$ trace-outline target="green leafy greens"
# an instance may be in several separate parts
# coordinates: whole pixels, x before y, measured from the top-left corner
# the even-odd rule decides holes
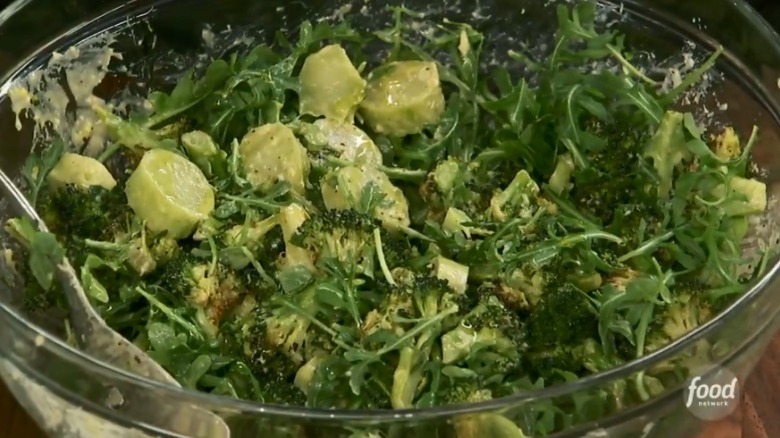
[[[394,26],[366,35],[345,24],[304,23],[294,44],[285,39],[216,60],[202,72],[190,72],[168,93],[154,90],[149,96],[154,112],[123,119],[103,111],[113,144],[99,160],[136,169],[128,181],[117,174],[117,186],[49,189],[45,177],[64,151],[58,145],[25,166],[30,196],[54,234],[33,235],[23,222],[13,222],[29,256],[30,288],[52,288],[47,261],[66,250],[99,312],[113,328],[137,343],[189,388],[251,400],[325,408],[400,409],[483,401],[572,381],[653,353],[703,323],[763,272],[761,267],[742,276],[742,244],[750,217],[766,209],[766,186],[747,175],[747,164],[757,131],[743,145],[731,127],[715,138],[698,127],[692,114],[677,111],[672,104],[714,65],[720,50],[668,93],[633,63],[622,34],[597,28],[595,3],[583,2],[559,8],[554,50],[545,60],[512,50],[504,67],[487,67],[483,54],[491,42],[467,23],[425,23],[421,15],[396,7]],[[449,425],[462,437],[491,431],[503,436],[544,435],[648,399],[697,364],[676,360],[615,387],[539,405],[521,419],[486,415]],[[175,181],[145,169],[145,190],[164,191],[169,186],[188,195],[168,195],[156,218],[126,203],[123,194],[139,186],[141,168],[153,150],[171,151],[163,167],[186,158]],[[386,58],[356,67],[352,60],[372,59],[359,51],[373,42],[387,47]],[[193,221],[192,231],[185,239],[165,234],[170,222]],[[305,71],[318,55],[332,57],[313,77]],[[309,92],[327,87],[323,100],[311,106]],[[613,66],[588,71],[594,61]]]

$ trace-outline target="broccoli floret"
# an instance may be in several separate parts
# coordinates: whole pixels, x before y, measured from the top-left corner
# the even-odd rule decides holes
[[[170,261],[170,254],[171,246],[163,241],[160,243],[157,251],[153,252],[150,248],[155,246],[154,242],[150,246],[150,241],[147,237],[145,229],[142,228],[139,233],[134,231],[118,235],[115,241],[101,241],[89,239],[85,239],[83,243],[86,248],[92,251],[98,251],[111,256],[111,260],[125,264],[133,269],[139,276],[143,277],[152,273],[158,268],[158,260],[155,255],[159,256],[162,260],[166,262]]]
[[[461,416],[453,422],[454,434],[457,438],[495,437],[500,438],[525,438],[523,431],[514,423],[503,415],[491,413]],[[459,404],[485,402],[494,398],[490,390],[479,389],[479,385],[472,383],[455,386],[449,390],[445,397],[447,404]]]
[[[84,188],[68,185],[56,191],[45,190],[40,196],[38,206],[39,213],[49,229],[58,235],[67,236],[75,236],[99,240],[113,240],[115,236],[127,228],[132,218],[132,211],[127,204],[127,199],[122,186],[118,185],[110,189],[99,186]]]
[[[456,208],[463,211],[468,216],[475,216],[482,211],[479,207],[480,196],[469,188],[472,178],[471,171],[468,165],[453,158],[448,159],[439,163],[419,189],[419,194],[427,207],[427,219],[436,222],[441,222],[450,208]]]
[[[159,271],[160,282],[163,287],[187,299],[190,304],[203,312],[208,321],[201,321],[212,331],[218,327],[226,315],[239,304],[248,291],[248,281],[229,266],[219,263],[212,264],[210,260],[198,258],[191,254],[182,254]]]
[[[281,269],[294,269],[301,267],[310,271],[314,270],[313,256],[312,252],[298,245],[293,242],[298,231],[309,218],[308,212],[300,204],[294,203],[281,208],[277,215],[278,221],[282,231],[285,248],[284,259],[280,262],[283,265]]]
[[[537,199],[540,190],[539,187],[526,170],[520,170],[506,188],[493,196],[490,202],[490,214],[493,219],[502,222],[513,217],[518,217],[530,219],[538,207]]]
[[[300,366],[309,356],[307,352],[309,337],[309,330],[312,319],[316,317],[319,311],[319,307],[315,295],[317,290],[315,286],[310,286],[292,297],[287,299],[294,299],[294,306],[301,310],[294,310],[286,305],[272,305],[268,314],[262,322],[265,329],[265,343],[272,349],[288,357]],[[300,313],[305,311],[305,315]]]
[[[551,346],[575,344],[592,335],[598,331],[598,315],[588,298],[568,283],[560,283],[551,286],[542,297],[537,305],[531,313],[524,328],[529,343],[532,347],[547,347]]]
[[[478,293],[482,295],[493,295],[502,302],[504,306],[516,312],[527,312],[531,307],[531,306],[525,293],[521,290],[510,286],[503,282],[498,281],[496,282],[485,282],[479,286]]]
[[[678,339],[708,321],[713,315],[712,309],[709,303],[693,290],[682,289],[676,292],[673,302],[667,305],[662,311],[657,313],[654,323],[649,330],[645,349],[646,353],[651,353]]]
[[[458,322],[449,318],[455,318],[459,308],[455,298],[460,295],[451,290],[447,282],[432,276],[397,268],[393,273],[395,284],[387,286],[383,291],[384,297],[377,307],[367,315],[361,331],[366,335],[365,345],[381,349],[387,336],[413,336],[407,343],[399,348],[390,394],[391,406],[397,409],[412,408],[424,380],[425,366],[431,359],[431,354],[446,327],[450,327]]]
[[[270,316],[268,308],[258,308],[255,303],[246,313],[224,324],[220,331],[223,337],[230,343],[227,347],[232,351],[238,351],[260,384],[260,397],[264,402],[297,405],[306,405],[306,395],[304,391],[296,386],[299,373],[304,374],[307,364],[302,365],[279,351],[276,347],[268,342],[265,320]]]
[[[472,309],[463,315],[458,325],[441,337],[442,363],[461,366],[476,373],[485,380],[500,378],[508,373],[519,369],[521,359],[520,352],[522,345],[520,320],[517,315],[506,307],[493,295],[483,295]]]
[[[481,402],[491,400],[493,397],[491,390],[483,388],[478,379],[458,379],[457,384],[449,385],[439,393],[443,405],[453,405],[467,403]]]
[[[325,265],[333,262],[359,267],[358,273],[371,275],[376,257],[376,251],[374,231],[381,228],[381,223],[369,216],[353,210],[328,210],[309,217],[297,230],[291,241],[295,245],[310,251],[316,264]]]
[[[150,245],[149,250],[152,256],[157,263],[158,266],[164,265],[174,260],[181,252],[181,248],[176,240],[166,237],[162,237],[157,239]]]
[[[547,285],[556,283],[556,276],[549,272],[533,268],[529,266],[514,270],[508,279],[483,283],[482,288],[484,293],[488,293],[494,295],[500,299],[504,305],[516,311],[525,312],[532,309],[538,304],[542,297]]]
[[[560,379],[559,371],[568,372],[580,375],[608,370],[619,364],[619,360],[606,354],[600,344],[594,338],[587,338],[583,341],[576,344],[550,346],[546,348],[538,348],[524,352],[524,359],[528,370],[532,376],[543,378],[548,381]]]
[[[400,280],[401,287],[388,288],[388,290],[383,292],[382,299],[377,308],[368,312],[364,320],[362,328],[362,332],[367,336],[372,334],[379,330],[390,332],[400,335],[405,331],[403,325],[397,322],[397,318],[413,318],[415,310],[413,298],[412,287],[407,285],[403,277],[408,276],[414,277],[413,273],[400,269],[393,270],[393,277]]]

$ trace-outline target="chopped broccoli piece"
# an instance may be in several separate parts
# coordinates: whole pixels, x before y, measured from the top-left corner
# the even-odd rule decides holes
[[[47,227],[58,235],[73,236],[98,240],[112,240],[127,229],[133,217],[132,211],[127,204],[127,200],[122,186],[118,185],[110,189],[99,186],[93,186],[86,189],[80,189],[74,186],[68,185],[56,191],[48,190],[43,191],[39,200],[38,211]]]
[[[189,304],[203,312],[206,318],[206,328],[213,333],[220,324],[242,301],[249,292],[254,290],[250,288],[250,284],[257,281],[253,276],[235,270],[229,266],[219,262],[215,263],[207,259],[202,259],[190,254],[181,254],[154,275],[164,288],[186,299]]]
[[[448,285],[455,291],[462,294],[465,293],[468,286],[469,271],[469,267],[465,265],[456,262],[440,255],[437,255],[433,261],[433,270],[436,277],[447,282]]]
[[[247,224],[236,225],[224,232],[223,239],[228,246],[245,246],[251,251],[255,252],[261,245],[267,235],[279,225],[279,219],[276,215],[265,218],[251,221]]]
[[[101,187],[107,190],[111,190],[118,184],[107,168],[99,161],[93,158],[73,153],[65,153],[51,170],[47,176],[47,187],[52,190],[56,190],[68,186],[75,187],[81,190],[88,189],[94,187]]]
[[[482,414],[466,415],[456,419],[453,425],[456,438],[496,437],[501,438],[525,438],[526,436],[520,428],[505,416],[494,413],[484,413]],[[474,384],[455,387],[450,390],[447,396],[447,404],[475,403],[488,401],[494,398],[491,391],[477,388]]]
[[[680,290],[672,303],[668,304],[663,310],[656,314],[655,324],[649,332],[645,350],[649,353],[657,350],[680,338],[709,320],[712,316],[712,310],[710,304],[700,296],[700,293],[694,290]]]
[[[571,176],[575,168],[573,160],[570,154],[565,154],[558,157],[558,160],[554,171],[550,178],[549,184],[552,191],[557,194],[560,194],[568,190],[571,183]]]
[[[742,151],[740,140],[733,127],[726,127],[723,132],[717,137],[715,147],[715,154],[722,160],[726,161],[735,159],[741,155]]]
[[[303,267],[309,270],[314,270],[312,255],[309,251],[295,244],[293,240],[299,228],[307,221],[309,216],[305,209],[298,204],[290,204],[280,210],[277,214],[278,219],[283,235],[285,246],[285,254],[284,265],[288,268],[293,268],[297,266]]]
[[[99,251],[113,255],[114,260],[120,263],[125,263],[129,266],[141,277],[145,276],[155,271],[158,267],[158,256],[162,262],[170,261],[169,256],[166,248],[168,244],[164,242],[160,243],[158,250],[153,252],[145,228],[138,232],[130,232],[117,236],[115,241],[99,241],[91,239],[84,239],[84,245],[88,248],[95,251]]]
[[[469,187],[472,179],[471,170],[468,165],[450,157],[446,160],[439,163],[429,174],[426,180],[419,188],[419,194],[426,205],[428,219],[437,222],[441,222],[449,210],[453,208],[463,211],[464,215],[474,217],[483,211],[479,203],[481,197]]]
[[[372,275],[376,251],[373,234],[375,229],[381,228],[381,222],[365,214],[360,213],[354,210],[327,210],[308,217],[297,230],[290,241],[294,245],[305,249],[311,253],[315,263],[330,263],[351,264],[359,268],[359,273]]]
[[[471,371],[484,380],[502,379],[506,375],[521,368],[521,352],[523,344],[521,322],[517,314],[505,307],[495,296],[483,295],[477,302],[475,306],[463,314],[458,325],[443,335],[441,339],[442,363],[450,365],[455,365]]]
[[[520,170],[506,188],[493,196],[490,203],[490,213],[493,219],[500,221],[505,221],[510,218],[514,217],[531,218],[536,206],[535,200],[539,193],[539,187],[526,170]]]
[[[317,317],[318,305],[315,295],[316,287],[309,287],[303,291],[299,292],[295,299],[295,304],[307,314],[303,315],[297,311],[285,306],[275,306],[263,322],[265,329],[265,340],[269,346],[284,354],[298,364],[302,364],[307,357],[306,350],[309,338],[309,329],[311,325],[311,318]]]
[[[188,156],[203,172],[208,177],[224,178],[227,173],[228,165],[226,152],[220,149],[208,133],[196,130],[185,133],[181,136],[181,142]]]
[[[729,179],[726,191],[726,185],[720,185],[716,187],[713,194],[718,198],[728,197],[722,206],[727,215],[732,216],[748,216],[763,213],[767,207],[767,189],[766,184],[755,179],[742,178],[737,176],[734,176]]]
[[[533,347],[544,347],[576,343],[598,332],[598,315],[588,298],[568,283],[554,285],[543,295],[538,304],[531,313],[525,326],[525,330],[529,343]]]
[[[404,347],[400,350],[398,362],[393,374],[393,382],[390,396],[391,404],[394,409],[405,409],[412,408],[421,383],[423,379],[423,367],[425,363],[425,354],[414,347]]]
[[[452,207],[447,210],[447,212],[442,222],[442,229],[449,234],[462,233],[467,239],[471,239],[474,236],[483,236],[491,234],[491,231],[468,225],[473,223],[473,220],[463,211],[453,207]]]

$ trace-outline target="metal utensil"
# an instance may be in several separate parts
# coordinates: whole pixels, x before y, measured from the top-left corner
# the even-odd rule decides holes
[[[156,362],[131,342],[110,328],[94,310],[87,297],[73,267],[67,259],[63,259],[56,274],[62,286],[70,308],[71,324],[79,348],[90,356],[137,375],[178,387],[179,383]],[[117,401],[113,406],[155,427],[187,437],[227,438],[231,435],[228,426],[220,417],[213,413],[189,404],[181,403],[171,403],[170,399],[160,402],[161,398],[138,389],[129,389],[123,392],[118,389],[112,398]],[[0,185],[8,200],[10,207],[29,217],[37,226],[40,231],[48,231],[46,225],[16,185],[4,172],[0,171]]]

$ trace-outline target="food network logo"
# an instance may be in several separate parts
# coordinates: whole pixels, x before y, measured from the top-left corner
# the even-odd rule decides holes
[[[734,412],[740,401],[740,388],[739,381],[736,375],[724,368],[714,367],[706,373],[694,376],[688,380],[684,395],[685,406],[697,417],[707,420],[720,420]]]

